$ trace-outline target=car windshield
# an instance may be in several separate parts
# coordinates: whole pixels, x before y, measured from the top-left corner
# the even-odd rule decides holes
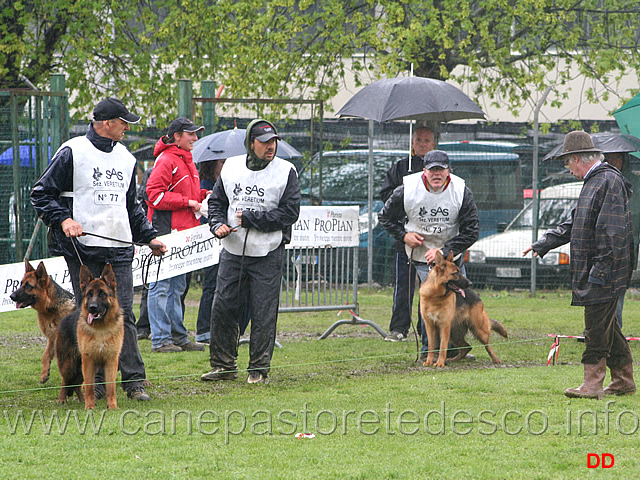
[[[338,153],[326,152],[323,156],[322,174],[323,192],[324,201],[337,202],[367,203],[368,169],[368,152],[352,152],[344,151]],[[379,192],[388,170],[395,162],[406,157],[407,153],[397,152],[379,152],[374,152],[374,183],[373,187],[374,199],[379,200]],[[317,155],[300,173],[299,177],[301,192],[305,197],[317,199],[319,195],[319,164]]]
[[[539,228],[551,228],[565,221],[571,215],[571,211],[576,207],[577,199],[564,199],[541,199],[539,205]],[[509,226],[508,230],[514,229],[533,228],[533,205],[531,202],[513,221]]]

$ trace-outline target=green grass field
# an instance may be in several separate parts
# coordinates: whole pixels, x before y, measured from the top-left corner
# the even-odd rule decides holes
[[[44,341],[32,309],[0,314],[0,446],[0,478],[191,478],[450,479],[575,478],[604,475],[617,478],[639,477],[640,461],[638,454],[640,395],[601,400],[567,400],[562,390],[579,385],[583,377],[579,359],[584,345],[572,339],[562,339],[558,366],[545,366],[553,339],[546,334],[581,334],[583,309],[570,306],[570,292],[540,292],[532,299],[527,292],[480,292],[490,315],[505,324],[511,339],[492,335],[492,345],[504,364],[494,367],[483,347],[473,348],[476,361],[463,361],[439,371],[416,363],[415,340],[399,343],[385,342],[371,327],[341,326],[326,340],[317,339],[335,320],[349,316],[333,312],[280,315],[278,340],[284,347],[275,351],[269,385],[247,385],[245,370],[235,382],[203,383],[198,378],[209,369],[208,351],[152,355],[149,340],[140,343],[151,385],[148,389],[153,401],[143,404],[130,401],[118,386],[119,411],[107,411],[104,399],[88,415],[75,398],[63,407],[55,403],[60,380],[56,365],[45,388],[38,383]],[[387,330],[391,307],[391,290],[359,291],[360,315]],[[640,301],[630,293],[625,304],[625,335],[640,334]],[[592,453],[613,455],[615,463],[610,469],[588,469],[587,456]],[[186,318],[187,328],[194,331],[199,290],[191,288]],[[240,346],[239,366],[246,369],[249,346]],[[296,439],[295,433],[314,433],[315,439]],[[634,356],[640,359],[639,342],[630,342]]]

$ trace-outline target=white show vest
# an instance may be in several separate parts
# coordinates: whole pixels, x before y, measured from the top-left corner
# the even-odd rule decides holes
[[[456,236],[459,230],[458,214],[463,202],[465,183],[463,179],[450,173],[451,181],[445,190],[437,193],[428,191],[423,182],[423,171],[404,177],[404,209],[408,219],[405,228],[405,232],[415,232],[424,237],[423,245],[414,249],[412,259],[418,262],[425,262],[425,254],[429,248],[442,248],[446,241]],[[412,253],[411,248],[405,244],[407,256],[411,257]]]
[[[132,236],[126,202],[126,196],[135,167],[135,158],[122,144],[117,143],[111,153],[103,152],[94,147],[86,136],[72,138],[59,148],[70,147],[73,154],[73,192],[62,192],[60,196],[73,197],[73,219],[81,225],[84,231],[131,242]],[[92,247],[126,247],[127,244],[90,236],[81,236],[76,239],[84,245]]]
[[[290,170],[296,168],[289,162],[276,156],[263,170],[253,171],[246,167],[246,155],[241,155],[228,158],[223,167],[220,174],[229,203],[227,215],[227,225],[232,226],[237,225],[236,212],[241,210],[266,211],[276,209],[287,186]],[[234,255],[244,255],[252,257],[264,256],[275,249],[282,243],[283,235],[281,230],[270,232],[263,232],[253,229],[238,228],[237,232],[233,232],[221,240],[223,248]],[[245,247],[245,236],[247,240]]]

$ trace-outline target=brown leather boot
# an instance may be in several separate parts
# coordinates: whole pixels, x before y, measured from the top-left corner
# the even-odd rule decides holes
[[[565,389],[564,395],[570,398],[580,398],[603,399],[605,395],[603,389],[603,383],[606,373],[606,359],[602,358],[597,364],[584,364],[584,379],[582,384],[576,389]]]
[[[630,363],[621,367],[610,368],[611,374],[611,382],[604,390],[605,395],[621,395],[634,394],[636,391],[636,387],[633,376],[633,365],[630,361]]]

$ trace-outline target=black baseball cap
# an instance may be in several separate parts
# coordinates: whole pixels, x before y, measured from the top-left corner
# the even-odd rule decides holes
[[[256,123],[251,129],[250,134],[250,139],[252,140],[256,139],[263,143],[268,141],[273,138],[280,139],[274,127],[269,123],[265,121],[261,121]]]
[[[119,118],[124,121],[131,124],[135,124],[140,121],[141,117],[132,113],[127,109],[122,101],[113,97],[109,97],[99,102],[93,110],[93,117],[95,121],[101,121]]]
[[[167,136],[172,140],[174,133],[185,132],[192,133],[204,130],[205,126],[199,126],[195,125],[192,121],[184,117],[180,117],[172,121],[169,126]]]
[[[445,169],[450,169],[449,158],[446,152],[439,150],[432,150],[425,155],[423,161],[423,168],[430,169],[435,167],[439,167]]]

